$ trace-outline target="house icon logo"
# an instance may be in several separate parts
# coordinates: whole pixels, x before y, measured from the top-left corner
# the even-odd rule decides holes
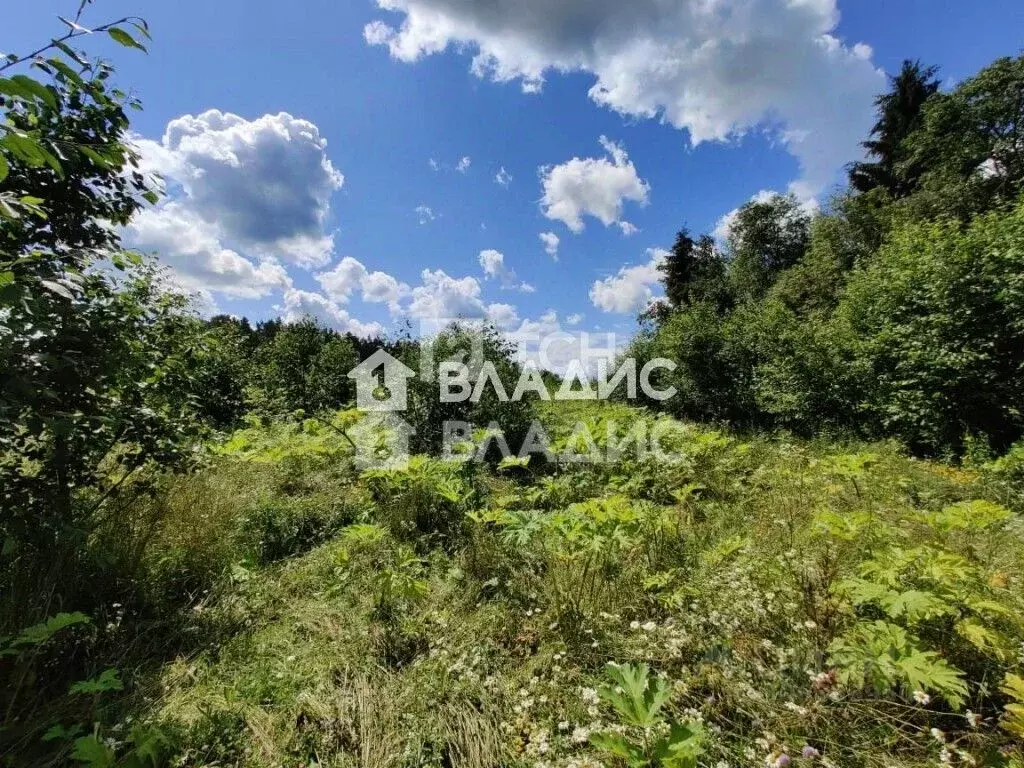
[[[386,412],[403,411],[407,409],[407,379],[416,375],[414,371],[382,349],[378,350],[349,372],[347,376],[355,381],[356,391],[356,406],[364,411]],[[380,368],[382,375],[374,373]]]
[[[367,413],[350,432],[350,437],[356,450],[354,458],[355,466],[360,469],[402,469],[408,466],[410,437],[416,430],[397,414],[408,407],[408,379],[416,375],[414,371],[382,349],[380,348],[346,375],[355,381],[357,407]]]

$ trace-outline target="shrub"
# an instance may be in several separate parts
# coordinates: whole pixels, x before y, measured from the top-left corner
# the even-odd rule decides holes
[[[437,455],[442,452],[444,421],[460,421],[468,423],[478,430],[495,426],[500,430],[512,453],[517,453],[536,415],[534,405],[538,395],[526,392],[520,400],[512,400],[511,396],[521,373],[521,366],[513,359],[515,348],[491,327],[480,328],[452,325],[433,338],[423,342],[420,349],[410,348],[403,356],[407,365],[418,371],[425,365],[426,381],[422,375],[409,381],[409,404],[403,417],[416,431],[411,442],[413,452]],[[484,364],[492,364],[508,396],[504,402],[489,383],[479,397],[451,403],[442,403],[439,396],[438,377],[439,366],[444,361],[464,362],[470,369],[470,381],[477,382]],[[501,459],[500,453],[492,448],[487,457],[495,462]]]
[[[906,441],[914,450],[934,454],[947,450],[961,451],[967,434],[985,435],[996,451],[1002,452],[1023,434],[1024,416],[1018,405],[1024,401],[1024,230],[1024,204],[1021,200],[1013,210],[978,217],[964,229],[954,222],[908,224],[895,230],[884,247],[863,270],[854,274],[837,312],[837,321],[850,341],[849,363],[861,375],[862,403],[879,428]]]

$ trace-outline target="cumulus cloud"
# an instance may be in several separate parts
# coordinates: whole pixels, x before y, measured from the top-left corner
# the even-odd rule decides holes
[[[480,283],[473,277],[454,278],[441,270],[424,269],[421,275],[422,284],[412,289],[410,303],[407,309],[408,316],[420,322],[420,331],[427,334],[437,332],[453,320],[471,321],[490,321],[500,328],[510,328],[519,322],[517,309],[512,305],[504,303],[484,303]]]
[[[498,281],[503,289],[517,289],[526,293],[535,293],[535,287],[525,282],[520,283],[514,270],[506,265],[502,253],[493,249],[487,249],[480,252],[478,258],[486,279],[494,279]]]
[[[513,176],[506,170],[504,166],[501,166],[495,176],[495,183],[506,188],[510,185]]]
[[[834,35],[840,18],[836,0],[673,0],[634,0],[491,0],[376,0],[382,9],[404,15],[398,27],[377,19],[365,27],[364,36],[369,44],[386,46],[393,58],[408,63],[450,48],[474,51],[471,69],[477,76],[500,82],[518,80],[526,92],[537,92],[550,71],[589,73],[595,79],[588,95],[594,102],[631,117],[659,119],[688,132],[692,144],[735,138],[757,126],[770,125],[800,164],[800,176],[790,188],[802,197],[814,196],[834,182],[843,164],[862,155],[858,142],[871,127],[873,95],[884,88],[884,77],[871,62],[872,51],[866,44],[847,45]]]
[[[558,259],[558,250],[560,242],[558,235],[553,232],[548,231],[539,234],[539,238],[543,244],[545,252],[557,261]]]
[[[668,252],[662,249],[647,249],[648,262],[641,265],[620,268],[617,274],[593,283],[589,295],[594,306],[608,313],[628,314],[638,312],[644,309],[655,295],[652,286],[658,285],[661,275],[657,267],[668,257]]]
[[[584,319],[584,315],[577,313],[568,315],[566,319],[566,324],[572,326],[578,325]]]
[[[486,316],[486,308],[481,298],[481,288],[478,281],[473,277],[453,278],[440,269],[436,270],[424,269],[421,274],[422,284],[412,289],[411,300],[408,310],[410,317],[422,320],[435,320],[447,318],[479,318]]]
[[[525,318],[515,330],[507,331],[504,336],[517,347],[516,358],[523,364],[553,371],[564,375],[571,364],[580,364],[589,376],[595,375],[600,359],[611,363],[628,342],[628,336],[611,333],[597,333],[574,330],[570,331],[563,327],[555,310],[549,309],[535,319]],[[574,314],[565,320],[568,325],[576,325],[583,317]]]
[[[360,291],[363,301],[374,303],[387,303],[392,313],[397,313],[400,309],[398,300],[410,294],[409,286],[400,282],[392,276],[382,271],[371,272],[358,260],[345,256],[333,269],[316,274],[316,278],[324,292],[331,300],[340,304],[347,304],[353,291]]]
[[[308,318],[312,318],[321,324],[339,331],[351,333],[360,337],[370,337],[382,335],[385,329],[377,322],[362,322],[350,316],[348,312],[327,297],[319,293],[290,288],[284,294],[284,303],[276,308],[285,322],[295,322]]]
[[[169,122],[161,141],[137,140],[145,168],[162,174],[179,209],[206,223],[218,240],[248,254],[270,257],[307,267],[319,266],[329,261],[334,237],[327,230],[331,195],[344,184],[344,178],[327,157],[326,144],[316,125],[286,113],[268,114],[251,121],[230,113],[210,109],[198,115],[185,115]]]
[[[274,259],[268,258],[255,262],[224,246],[220,241],[217,229],[186,207],[172,202],[158,209],[147,209],[140,212],[126,227],[125,240],[141,250],[158,252],[164,263],[173,268],[179,285],[189,291],[217,291],[231,297],[253,299],[265,297],[275,290],[282,290],[291,286],[291,281],[283,266]]]
[[[519,316],[517,310],[513,305],[500,303],[493,303],[488,306],[487,311],[487,317],[497,327],[503,329],[508,329],[516,326],[519,322]]]
[[[606,226],[618,225],[624,234],[632,234],[637,229],[622,218],[624,202],[631,201],[646,205],[649,194],[649,185],[639,177],[635,167],[622,147],[602,136],[599,141],[607,153],[607,157],[582,159],[577,157],[559,165],[540,168],[543,196],[540,203],[544,214],[549,219],[561,221],[573,232],[578,234],[584,230],[583,216],[593,216]]]
[[[458,162],[456,166],[456,170],[460,173],[466,173],[469,169],[471,165],[471,158],[468,156],[463,156]]]
[[[375,271],[367,274],[361,281],[362,297],[364,301],[374,303],[387,303],[393,314],[399,311],[399,299],[406,297],[411,293],[408,285],[399,281],[392,276],[381,271]]]

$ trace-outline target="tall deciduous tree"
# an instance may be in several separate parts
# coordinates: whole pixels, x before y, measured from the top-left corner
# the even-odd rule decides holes
[[[741,299],[760,299],[772,285],[780,272],[798,263],[806,252],[810,238],[810,216],[794,196],[776,194],[764,200],[754,200],[741,207],[732,223],[728,237],[728,249],[731,257],[730,278],[736,296]]]
[[[112,68],[69,47],[79,28],[77,16],[69,33],[27,57],[10,56],[0,68],[0,255],[0,502],[2,532],[9,542],[19,540],[46,548],[89,513],[89,506],[76,504],[79,489],[92,489],[101,497],[111,490],[110,476],[122,477],[150,461],[173,465],[189,456],[189,350],[178,346],[176,328],[184,321],[185,300],[161,289],[159,275],[137,255],[121,249],[118,231],[142,205],[157,198],[126,141],[129,122],[125,109],[139,105],[111,84]],[[142,21],[127,19],[97,28],[127,47],[143,48],[136,38],[148,34]]]
[[[926,107],[921,127],[907,141],[910,163],[924,169],[923,184],[930,193],[946,191],[946,197],[970,198],[974,204],[974,211],[983,210],[993,203],[1012,201],[1024,190],[1024,54],[1016,59],[1001,58],[961,84],[952,93],[935,96]]]

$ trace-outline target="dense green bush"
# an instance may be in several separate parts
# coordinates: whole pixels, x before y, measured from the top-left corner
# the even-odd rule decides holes
[[[864,405],[883,431],[899,436],[915,449],[934,453],[947,449],[961,451],[966,434],[984,436],[998,452],[1007,449],[1024,431],[1024,237],[1024,200],[1009,212],[998,211],[975,218],[965,229],[951,221],[909,224],[895,230],[875,258],[852,277],[834,320],[851,344],[843,353],[860,381]]]
[[[471,425],[473,430],[485,430],[494,424],[502,433],[513,455],[518,452],[535,416],[536,393],[527,393],[517,401],[511,399],[522,369],[514,356],[516,348],[492,327],[474,327],[455,324],[433,337],[422,341],[422,346],[409,346],[402,355],[403,362],[422,375],[409,380],[409,406],[402,416],[415,430],[411,443],[412,451],[437,455],[442,452],[444,440],[444,422],[461,421]],[[502,400],[490,381],[482,390],[480,398],[472,397],[461,402],[441,403],[438,384],[439,368],[443,361],[464,362],[469,368],[469,379],[475,391],[483,366],[490,364],[500,381],[506,397]],[[489,461],[502,458],[496,445],[486,450]]]

